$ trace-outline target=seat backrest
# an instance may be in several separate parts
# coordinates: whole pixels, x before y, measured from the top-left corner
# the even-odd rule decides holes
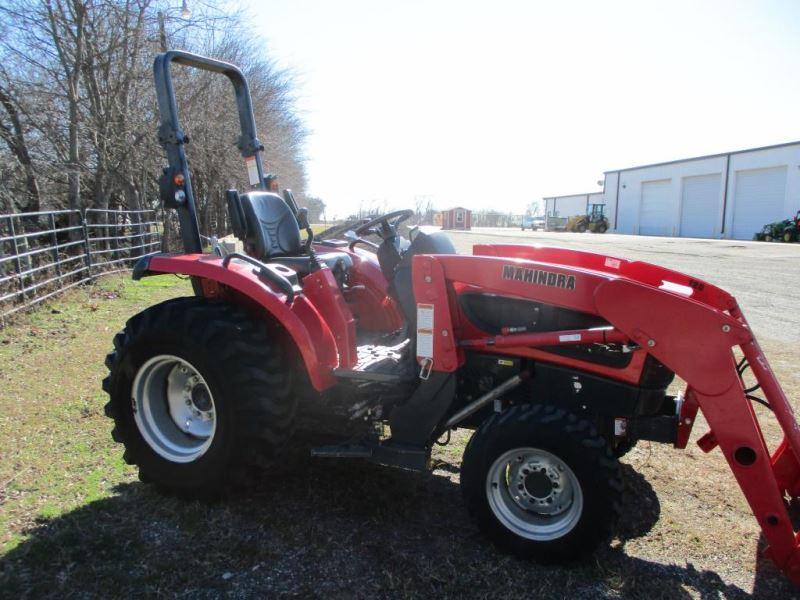
[[[243,240],[247,253],[261,260],[265,261],[273,257],[301,255],[302,251],[299,227],[296,218],[282,198],[276,194],[269,192],[254,191],[240,195],[238,202],[241,212],[232,207],[229,198],[229,208],[233,222],[235,213],[244,219]]]

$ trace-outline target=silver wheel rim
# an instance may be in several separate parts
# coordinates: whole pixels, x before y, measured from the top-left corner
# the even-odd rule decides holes
[[[576,476],[568,465],[552,453],[536,448],[525,447],[507,451],[494,461],[488,472],[486,482],[486,492],[489,506],[501,524],[518,536],[535,541],[549,541],[562,537],[571,531],[580,519],[583,508],[582,490]]]
[[[212,443],[216,429],[216,414],[214,400],[206,382],[197,369],[184,359],[171,355],[159,355],[150,359],[141,366],[135,377],[132,390],[132,404],[134,419],[142,437],[155,452],[171,462],[186,463],[196,460],[206,452]]]

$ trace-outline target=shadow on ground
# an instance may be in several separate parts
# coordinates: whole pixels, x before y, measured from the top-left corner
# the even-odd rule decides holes
[[[627,556],[624,544],[649,532],[659,517],[660,505],[653,490],[643,477],[626,465],[625,516],[616,543],[583,563],[569,567],[544,567],[498,554],[476,530],[463,507],[452,464],[425,476],[356,462],[312,460],[297,451],[278,469],[270,472],[254,492],[214,504],[192,503],[160,497],[151,487],[136,483],[119,485],[116,496],[91,503],[69,513],[33,526],[26,540],[0,559],[0,597],[168,596],[211,597],[287,596],[292,597],[540,597],[745,598],[751,595],[724,582],[715,572],[697,571],[692,566],[668,565]],[[787,599],[794,591],[768,563],[759,562],[760,593]]]

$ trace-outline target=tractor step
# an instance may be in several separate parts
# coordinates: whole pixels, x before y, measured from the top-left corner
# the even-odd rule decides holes
[[[364,344],[357,347],[358,361],[352,370],[339,368],[333,370],[333,374],[338,378],[363,382],[388,383],[399,383],[413,380],[415,375],[410,368],[410,361],[406,360],[408,351],[410,347],[410,340],[406,339],[400,343],[391,346],[372,344]]]
[[[384,372],[351,370],[338,368],[333,370],[333,375],[340,379],[352,380],[360,382],[391,383],[399,383],[413,380],[413,375]]]
[[[311,449],[311,455],[315,457],[334,458],[371,458],[373,454],[373,448],[366,445],[342,444],[344,445],[329,445],[317,447]]]
[[[417,471],[427,471],[429,460],[429,455],[426,448],[394,443],[390,440],[357,444],[328,445],[312,448],[311,455],[315,457],[328,458],[361,458],[380,465],[391,466]]]

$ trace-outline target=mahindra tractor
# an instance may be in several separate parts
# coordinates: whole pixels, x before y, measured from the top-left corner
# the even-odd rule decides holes
[[[311,453],[320,459],[355,459],[418,471],[430,468],[432,445],[447,442],[456,428],[472,432],[462,458],[460,481],[466,506],[480,529],[505,552],[545,562],[569,562],[592,551],[611,536],[623,493],[619,457],[641,439],[685,448],[700,412],[710,428],[697,442],[705,452],[720,448],[765,535],[768,556],[796,583],[800,583],[800,550],[787,507],[800,493],[800,433],[791,408],[734,297],[710,283],[651,264],[592,253],[545,246],[475,245],[470,255],[458,255],[446,234],[410,230],[408,241],[401,234],[401,224],[415,214],[410,210],[393,211],[359,223],[339,238],[316,239],[290,191],[268,192],[247,82],[236,66],[178,50],[157,56],[154,69],[160,118],[159,139],[168,159],[159,188],[165,208],[177,211],[184,252],[147,255],[134,268],[133,279],[163,274],[189,276],[194,294],[155,305],[130,318],[107,358],[106,413],[114,421],[113,439],[124,446],[124,461],[137,466],[142,480],[181,497],[209,497],[240,486],[280,459],[282,449],[304,431],[318,435]],[[251,189],[226,192],[230,225],[244,252],[203,251],[185,146],[187,138],[179,123],[171,72],[172,63],[224,74],[233,84],[241,129],[238,146],[245,161]],[[783,442],[768,449],[752,403],[768,405],[783,430]],[[676,374],[686,385],[680,394],[667,393]]]

